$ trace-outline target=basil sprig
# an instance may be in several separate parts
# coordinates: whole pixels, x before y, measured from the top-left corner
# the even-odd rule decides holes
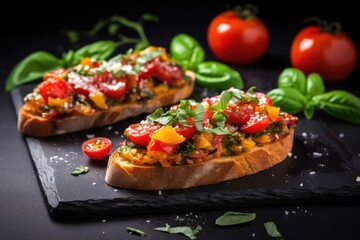
[[[228,212],[218,218],[216,220],[215,224],[221,226],[228,226],[240,224],[252,221],[255,219],[256,215],[255,213],[251,213],[233,212]]]
[[[194,71],[196,75],[196,83],[200,86],[216,89],[227,89],[231,87],[239,88],[240,89],[244,87],[244,85],[240,74],[225,64],[213,61],[204,62],[205,57],[205,53],[202,47],[196,39],[191,36],[187,34],[182,33],[175,36],[172,40],[170,44],[170,52],[173,60],[180,65],[185,69],[189,69]]]
[[[340,90],[325,92],[325,87],[322,79],[320,75],[316,73],[309,74],[306,78],[303,72],[298,69],[292,68],[286,68],[280,75],[278,81],[278,88],[274,89],[267,93],[275,106],[280,106],[283,111],[294,114],[302,112],[307,119],[311,119],[316,109],[322,110],[334,117],[352,123],[360,123],[360,98],[348,92]]]
[[[70,173],[74,176],[79,176],[81,174],[85,174],[89,172],[89,167],[85,167],[87,166],[79,165],[81,166],[76,167],[74,171]]]
[[[198,226],[194,229],[188,226],[183,226],[171,227],[168,225],[167,225],[164,227],[154,228],[154,230],[174,234],[182,234],[189,238],[189,239],[193,240],[197,239],[196,234],[198,234],[202,228],[201,226]]]
[[[71,67],[79,63],[83,57],[87,57],[94,58],[97,60],[104,60],[111,56],[118,44],[112,41],[99,41],[85,46],[81,48],[76,51],[70,50],[62,55],[62,58],[60,59],[56,57],[52,54],[48,52],[44,51],[38,51],[31,54],[26,57],[17,64],[12,70],[8,76],[6,80],[5,87],[7,91],[8,91],[17,86],[37,80],[41,78],[44,74],[48,72],[62,67],[66,68]]]

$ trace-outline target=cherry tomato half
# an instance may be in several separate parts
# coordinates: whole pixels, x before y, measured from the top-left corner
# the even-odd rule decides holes
[[[125,130],[125,135],[128,139],[134,143],[139,146],[147,146],[151,139],[150,136],[154,132],[162,127],[162,125],[153,123],[148,123],[150,124],[132,124],[126,129]]]
[[[333,33],[322,31],[318,26],[309,26],[300,31],[295,37],[292,43],[290,55],[292,66],[301,70],[308,74],[315,72],[319,74],[323,77],[324,81],[331,82],[342,80],[348,76],[355,68],[357,60],[357,47],[351,38],[343,32]]]
[[[184,126],[183,124],[179,123],[175,123],[174,128],[175,131],[179,134],[186,138],[186,140],[188,140],[192,138],[196,131],[196,127],[195,127],[193,118],[190,118],[186,120],[190,126]]]
[[[227,118],[227,119],[230,124],[239,125],[244,124],[249,121],[249,120],[255,109],[255,104],[251,102],[247,103],[240,103],[228,104],[224,110],[223,112]]]
[[[169,62],[164,62],[159,60],[154,62],[156,62],[155,70],[154,71],[154,75],[157,79],[170,83],[176,83],[182,80],[182,70],[180,67],[180,66],[173,64]]]
[[[126,92],[128,81],[127,76],[124,74],[119,77],[114,77],[112,73],[108,72],[107,72],[96,75],[94,78],[94,81],[98,89],[108,97],[111,98],[115,99],[119,99],[124,96]]]
[[[265,52],[268,46],[269,40],[269,34],[266,26],[260,19],[253,15],[241,16],[237,10],[229,10],[217,15],[211,22],[208,28],[207,39],[209,46],[213,53],[222,61],[234,64],[245,64],[253,62],[259,59]]]
[[[71,87],[74,91],[77,94],[87,96],[92,92],[96,92],[98,91],[96,87],[92,81],[89,79],[92,77],[84,76],[74,72],[70,72],[68,75],[68,81]]]
[[[254,113],[246,124],[240,128],[244,133],[251,134],[257,133],[263,131],[269,124],[270,120],[268,116],[266,115],[259,114],[257,111],[256,113]]]
[[[100,137],[96,137],[87,140],[83,142],[82,146],[82,150],[85,155],[91,159],[96,160],[103,159],[108,156],[109,153],[111,149],[112,145],[111,141],[107,138]]]
[[[172,154],[176,152],[179,146],[180,145],[167,144],[154,139],[151,139],[151,140],[148,145],[147,148],[148,151],[152,151],[163,152],[167,154]]]
[[[272,102],[270,98],[265,94],[260,92],[255,92],[255,96],[259,101],[259,105],[272,106]]]
[[[49,78],[41,83],[38,86],[40,94],[46,103],[48,103],[48,99],[49,97],[54,98],[64,99],[69,97],[71,92],[71,90],[67,83],[63,80]]]

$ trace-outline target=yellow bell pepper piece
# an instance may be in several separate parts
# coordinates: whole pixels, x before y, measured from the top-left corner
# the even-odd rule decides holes
[[[210,141],[210,136],[205,133],[199,133],[201,134],[196,134],[194,135],[194,139],[195,147],[201,149],[210,149],[212,148],[211,139]]]
[[[171,126],[167,125],[166,126],[158,130],[158,131],[151,135],[151,138],[167,144],[170,144],[177,145],[185,141],[186,139],[186,138],[176,132]]]
[[[278,121],[280,110],[280,109],[281,108],[272,106],[268,106],[267,105],[266,110],[271,121],[272,122],[276,121],[277,119]]]
[[[93,101],[95,105],[101,109],[107,109],[108,107],[106,103],[106,99],[107,99],[105,95],[104,94],[99,92],[94,92],[96,93],[91,93],[89,96],[89,98]]]
[[[69,103],[69,98],[59,99],[61,98],[56,98],[48,97],[48,105],[51,107],[56,107],[61,108],[66,106],[64,105]]]
[[[249,152],[254,146],[255,148],[256,143],[253,140],[249,139],[243,139],[241,142],[241,146],[244,148],[245,152]]]
[[[271,141],[271,139],[269,135],[263,134],[265,135],[258,136],[260,137],[253,138],[254,141],[258,143],[267,143]]]

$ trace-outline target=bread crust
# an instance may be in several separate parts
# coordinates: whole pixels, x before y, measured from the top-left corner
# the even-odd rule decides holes
[[[150,113],[160,107],[171,105],[176,103],[180,100],[188,97],[193,91],[195,79],[194,73],[187,70],[185,74],[191,78],[191,83],[184,84],[184,86],[176,88],[171,88],[166,93],[154,96],[155,97],[145,102],[133,103],[126,103],[115,106],[105,110],[97,111],[93,114],[85,116],[75,116],[59,119],[48,119],[33,115],[33,114],[26,112],[24,105],[20,108],[18,116],[18,130],[25,134],[36,137],[43,137],[63,134],[91,128],[109,125],[124,119],[146,113]]]
[[[179,189],[193,187],[201,185],[213,184],[253,174],[269,168],[285,160],[292,148],[294,135],[294,128],[291,128],[288,135],[274,142],[254,147],[250,152],[235,156],[222,157],[203,162],[198,164],[173,166],[169,167],[153,166],[144,166],[134,165],[126,161],[120,157],[116,150],[109,158],[105,179],[106,183],[114,187],[143,190],[152,190]]]

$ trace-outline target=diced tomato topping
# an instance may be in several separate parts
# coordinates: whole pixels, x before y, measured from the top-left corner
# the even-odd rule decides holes
[[[251,102],[247,102],[249,103],[240,103],[228,104],[224,110],[223,112],[227,118],[227,119],[230,124],[239,125],[244,124],[249,121],[250,117],[254,113],[255,109],[255,103]]]
[[[40,92],[40,94],[46,103],[48,103],[48,99],[49,97],[53,98],[57,98],[64,99],[69,97],[71,92],[71,90],[67,83],[63,80],[53,79],[54,78],[49,78],[41,83],[40,83],[38,87]]]
[[[172,154],[176,152],[179,146],[180,145],[167,144],[154,139],[151,139],[151,140],[148,145],[147,148],[148,151],[152,151],[163,152],[168,154]]]
[[[154,74],[155,77],[160,80],[163,81],[170,83],[176,83],[182,80],[182,72],[181,68],[177,65],[173,64],[169,62],[166,62],[158,60],[154,62],[156,63]]]
[[[147,146],[151,139],[150,136],[154,132],[162,127],[162,125],[153,123],[148,123],[150,124],[134,124],[130,125],[126,130],[125,128],[125,136],[135,144],[139,146]]]
[[[94,76],[94,80],[93,80],[98,89],[108,97],[114,99],[118,99],[122,98],[125,94],[127,89],[128,79],[126,75],[124,74],[119,77],[114,77],[112,73],[108,72],[105,72]]]
[[[65,79],[67,74],[67,70],[65,68],[62,68],[52,71],[49,72],[44,74],[43,77],[44,80],[46,80],[50,78],[54,79],[63,80]]]
[[[179,134],[186,138],[186,140],[188,140],[192,138],[196,131],[196,128],[194,124],[194,120],[191,118],[190,117],[187,121],[190,126],[184,126],[183,124],[179,123],[175,123],[174,128],[175,131]]]
[[[259,105],[272,106],[272,102],[271,100],[266,94],[258,92],[255,92],[255,96],[259,101]]]
[[[263,131],[269,125],[270,121],[269,117],[266,115],[261,114],[257,112],[255,112],[246,124],[240,128],[244,133],[251,134],[257,133]]]

